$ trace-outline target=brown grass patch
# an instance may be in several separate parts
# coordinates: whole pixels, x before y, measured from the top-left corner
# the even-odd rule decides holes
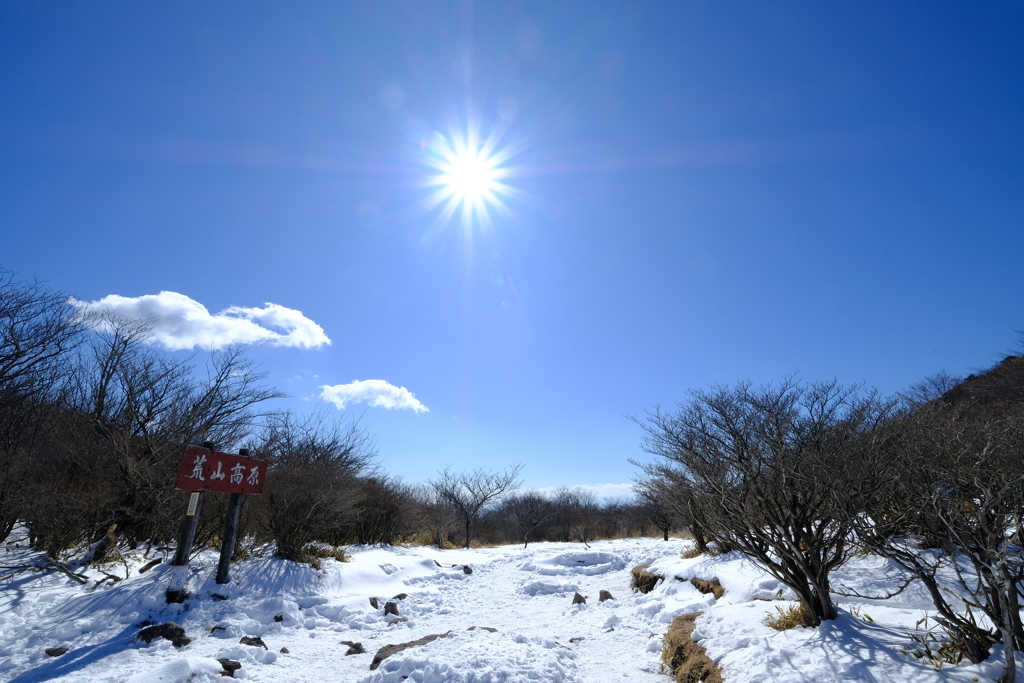
[[[677,617],[671,624],[663,639],[662,658],[663,668],[668,670],[676,683],[722,683],[723,679],[720,668],[707,656],[705,649],[701,647],[692,639],[691,635],[695,627],[695,620],[702,612],[696,612]]]
[[[688,549],[682,552],[681,557],[684,559],[692,559],[700,556],[704,553],[695,547],[694,548]]]
[[[657,574],[646,571],[650,564],[635,566],[631,571],[631,588],[635,591],[643,593],[648,593],[653,590],[659,581],[665,579],[664,575]]]
[[[777,613],[766,612],[766,616],[763,623],[768,626],[778,631],[785,631],[800,626],[810,626],[811,622],[811,616],[802,603],[798,603],[785,609],[779,606],[775,608]]]
[[[344,549],[340,547],[311,543],[304,547],[298,561],[308,564],[314,569],[318,571],[322,569],[322,564],[321,560],[332,558],[340,562],[348,562],[349,558]]]
[[[690,582],[695,588],[703,594],[713,594],[716,599],[720,599],[725,593],[725,589],[720,583],[719,579],[715,578],[709,580],[705,580],[697,578],[691,578]]]

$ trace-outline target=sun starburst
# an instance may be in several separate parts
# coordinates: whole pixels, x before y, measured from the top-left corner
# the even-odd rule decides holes
[[[509,169],[504,165],[508,156],[508,152],[497,148],[497,139],[493,136],[481,140],[478,128],[470,126],[465,133],[453,133],[449,137],[435,132],[427,147],[429,165],[438,172],[427,181],[435,189],[428,198],[429,208],[441,207],[440,217],[445,223],[459,211],[463,227],[468,228],[475,224],[490,224],[492,211],[503,211],[507,208],[504,199],[511,195],[512,189],[502,180],[509,176]]]

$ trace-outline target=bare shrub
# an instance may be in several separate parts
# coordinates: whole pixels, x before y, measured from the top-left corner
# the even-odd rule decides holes
[[[890,414],[892,407],[872,394],[861,395],[834,382],[807,384],[788,379],[779,384],[754,389],[749,383],[690,393],[690,400],[671,413],[655,408],[640,425],[645,429],[644,449],[662,459],[645,468],[647,476],[668,478],[684,487],[689,507],[703,519],[706,533],[725,548],[736,548],[797,593],[815,624],[838,616],[830,595],[829,573],[847,560],[853,523],[847,512],[862,509],[866,499],[873,495],[890,468],[874,443],[864,437]]]
[[[308,547],[312,542],[320,542],[335,546],[340,545],[353,533],[354,513],[359,484],[358,474],[371,465],[375,454],[373,442],[356,422],[328,421],[321,413],[301,422],[289,415],[279,417],[267,427],[255,452],[268,460],[267,486],[261,502],[265,507],[265,523],[271,536],[277,543],[277,555],[286,559],[305,561]]]
[[[32,489],[27,485],[34,472],[28,463],[36,446],[53,428],[54,409],[66,385],[71,357],[83,338],[84,329],[66,294],[50,290],[39,282],[20,283],[10,271],[0,268],[0,539],[8,536],[32,499]]]
[[[891,479],[882,497],[860,518],[859,537],[866,547],[900,564],[927,587],[937,612],[936,623],[947,632],[948,642],[962,649],[963,656],[976,663],[985,660],[996,642],[1006,645],[1007,661],[1001,681],[1013,681],[1016,672],[1012,651],[1024,649],[1024,632],[1020,617],[1019,583],[1024,580],[1024,567],[1019,536],[1024,513],[1024,411],[1018,383],[1024,384],[1024,355],[1006,360],[989,374],[971,379],[928,404],[914,406],[889,427],[895,435],[890,456],[900,469],[900,475]],[[954,568],[952,585],[941,577],[945,566]],[[967,597],[965,605],[948,597],[951,590]],[[923,540],[918,544],[905,539],[907,533]],[[968,564],[972,572],[962,571],[962,564]],[[992,626],[979,619],[983,615]]]
[[[361,479],[354,516],[355,529],[354,534],[356,542],[366,544],[394,544],[397,540],[412,535],[416,529],[417,505],[414,488],[401,482],[398,478],[377,474]]]

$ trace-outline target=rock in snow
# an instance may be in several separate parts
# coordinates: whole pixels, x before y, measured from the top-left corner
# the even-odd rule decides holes
[[[390,644],[380,648],[374,657],[369,667],[371,671],[376,670],[385,659],[393,655],[408,649],[424,645],[438,639],[447,637],[451,631],[445,633],[428,635],[416,640],[400,644]]]
[[[245,636],[240,639],[239,644],[246,645],[254,647],[262,647],[266,650],[270,650],[260,637],[253,637]]]
[[[163,624],[146,627],[137,634],[136,638],[149,644],[154,640],[158,638],[162,638],[170,641],[174,647],[183,647],[191,642],[190,638],[186,637],[184,629],[173,622],[167,622]]]

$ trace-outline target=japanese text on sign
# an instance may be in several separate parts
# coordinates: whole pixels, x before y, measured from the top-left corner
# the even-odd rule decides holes
[[[236,455],[212,451],[204,448],[191,446],[185,448],[179,468],[175,488],[196,491],[204,489],[217,492],[251,494],[262,494],[266,473],[266,462],[251,459]]]

